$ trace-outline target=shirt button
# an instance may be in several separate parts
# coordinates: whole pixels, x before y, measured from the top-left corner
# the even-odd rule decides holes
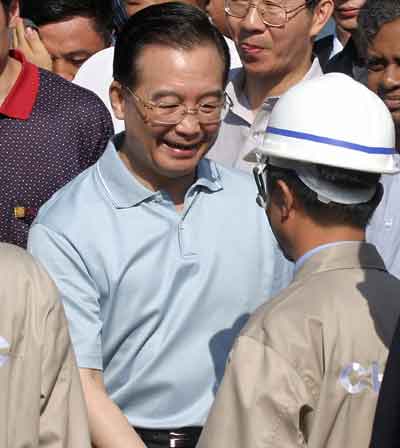
[[[393,225],[393,220],[391,219],[389,219],[385,221],[384,225],[387,230],[390,230],[391,229]]]

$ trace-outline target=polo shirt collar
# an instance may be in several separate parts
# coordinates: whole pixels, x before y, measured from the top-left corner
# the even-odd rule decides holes
[[[230,80],[227,86],[226,90],[233,103],[230,113],[233,113],[246,121],[251,125],[254,121],[255,117],[244,91],[245,71],[243,67],[231,70]],[[304,77],[303,81],[316,78],[323,74],[318,58],[315,57],[309,70]],[[264,102],[268,105],[271,110],[279,98],[279,96],[272,96],[266,98]]]
[[[192,188],[196,189],[200,187],[204,187],[211,192],[217,192],[223,188],[221,177],[217,166],[214,161],[204,158],[199,162],[197,169],[197,179]]]
[[[105,189],[107,194],[116,208],[128,208],[136,206],[149,199],[159,194],[159,192],[150,190],[140,183],[134,175],[128,170],[118,154],[118,150],[124,137],[124,133],[120,133],[113,137],[109,142],[104,153],[97,163],[96,167],[99,178]],[[202,159],[199,164],[197,170],[198,177],[195,183],[191,186],[190,190],[201,188],[205,188],[213,193],[223,189],[220,174],[218,168],[214,162],[207,159]]]
[[[244,92],[245,72],[243,67],[231,70],[230,81],[227,86],[226,91],[232,101],[232,107],[230,111],[231,112],[247,121],[249,123],[253,122],[254,116],[252,111],[248,100]]]
[[[37,67],[27,61],[22,53],[16,50],[10,50],[9,56],[19,61],[22,67],[17,79],[9,93],[0,107],[0,114],[10,118],[24,120],[29,119],[36,101],[39,89],[39,71]]]

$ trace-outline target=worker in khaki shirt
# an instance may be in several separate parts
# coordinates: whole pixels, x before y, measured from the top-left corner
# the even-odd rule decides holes
[[[272,114],[267,130],[254,135],[258,164],[254,170],[259,192],[258,203],[264,207],[273,231],[286,257],[296,262],[294,282],[277,297],[257,310],[241,333],[232,350],[222,383],[197,448],[259,448],[263,447],[356,448],[368,447],[374,413],[388,349],[400,310],[400,282],[388,273],[375,247],[364,242],[366,224],[383,195],[379,180],[380,174],[399,172],[399,162],[394,152],[395,134],[390,113],[376,95],[344,74],[330,74],[297,85],[281,97]]]
[[[78,373],[70,341],[66,319],[54,285],[42,268],[23,250],[7,244],[0,244],[0,448],[90,448],[90,443],[86,412]]]

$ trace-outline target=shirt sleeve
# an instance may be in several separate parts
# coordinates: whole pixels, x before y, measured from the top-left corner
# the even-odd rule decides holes
[[[310,409],[310,395],[303,381],[287,360],[270,347],[264,345],[252,338],[245,336],[240,336],[236,343],[226,370],[225,375],[198,444],[197,448],[251,448],[271,446],[275,448],[300,447],[306,447],[301,425],[303,411]]]
[[[400,446],[400,385],[399,377],[400,355],[400,321],[399,319],[395,333],[392,340],[389,354],[378,399],[372,433],[370,448],[376,448],[380,447],[391,448],[395,448]]]
[[[43,335],[42,374],[39,443],[39,448],[91,448],[86,407],[84,400],[78,371],[68,332],[68,326],[61,303],[58,302],[50,309],[46,318]]]
[[[34,224],[31,228],[28,241],[28,250],[43,264],[58,287],[69,324],[70,333],[79,368],[89,368],[102,370],[102,350],[101,337],[102,323],[100,315],[99,292],[95,282],[91,277],[82,258],[71,242],[62,235],[41,224]]]
[[[81,112],[81,122],[80,129],[81,135],[80,137],[81,143],[80,142],[82,158],[82,169],[85,169],[95,163],[103,153],[109,140],[114,134],[114,129],[110,113],[101,100],[93,93],[85,90],[85,92],[89,97],[87,103]]]

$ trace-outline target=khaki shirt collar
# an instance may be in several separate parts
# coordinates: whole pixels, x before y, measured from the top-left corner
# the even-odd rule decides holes
[[[313,274],[327,271],[347,269],[374,269],[386,271],[386,269],[383,261],[374,245],[363,242],[359,242],[355,241],[335,246],[331,246],[321,250],[309,258],[300,268],[294,276],[294,281],[303,280]]]

